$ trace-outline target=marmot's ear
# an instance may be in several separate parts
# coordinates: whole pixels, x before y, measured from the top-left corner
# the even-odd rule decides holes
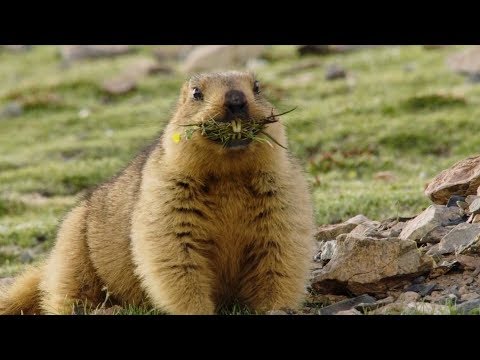
[[[190,90],[189,82],[186,82],[182,87],[180,94],[180,103],[183,104],[185,103],[188,98],[190,93],[189,88]]]

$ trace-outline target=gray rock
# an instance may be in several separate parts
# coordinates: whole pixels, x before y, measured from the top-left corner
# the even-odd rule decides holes
[[[365,314],[371,311],[386,305],[394,302],[396,300],[391,296],[389,296],[385,298],[377,301],[373,303],[361,303],[355,306],[355,309]]]
[[[7,103],[0,112],[0,118],[6,118],[17,117],[23,114],[23,105],[20,103],[16,101],[12,101],[12,102]]]
[[[417,241],[419,244],[430,243],[435,244],[440,242],[442,238],[450,232],[454,227],[455,226],[437,226],[437,227],[430,231],[419,240]]]
[[[464,196],[454,195],[452,196],[451,196],[446,205],[448,207],[457,206],[457,202],[460,201],[465,201],[465,197]]]
[[[371,223],[366,222],[366,223],[359,224],[359,225],[355,227],[356,228],[349,233],[353,235],[353,236],[362,237],[382,238],[384,237],[381,231],[373,227]]]
[[[20,255],[19,259],[21,263],[29,263],[33,261],[35,257],[32,251],[30,250],[24,250]]]
[[[347,220],[346,223],[350,223],[358,225],[360,224],[369,223],[373,225],[376,224],[380,224],[377,222],[375,222],[371,220],[365,216],[361,214],[359,214]]]
[[[457,307],[457,311],[460,313],[467,314],[475,310],[476,312],[477,310],[480,314],[480,299],[474,299],[476,300],[471,300],[458,305]]]
[[[419,240],[431,231],[437,227],[446,225],[453,220],[460,219],[462,218],[464,214],[463,210],[457,207],[447,207],[440,205],[431,205],[423,212],[415,218],[407,222],[399,237],[404,240],[412,240],[416,241]]]
[[[64,45],[60,47],[60,51],[63,61],[68,64],[79,60],[88,59],[111,57],[122,55],[132,52],[133,49],[128,45]]]
[[[406,225],[406,222],[397,222],[397,223],[388,229],[381,232],[382,237],[399,237],[403,229]]]
[[[465,211],[468,210],[469,206],[469,204],[465,201],[458,201],[457,200],[456,205],[461,208]]]
[[[316,240],[320,241],[324,241],[333,240],[339,235],[351,232],[358,225],[354,223],[344,222],[345,223],[324,225],[319,227],[315,235]]]
[[[228,70],[234,67],[244,67],[250,59],[259,57],[265,50],[266,46],[262,45],[202,45],[194,48],[186,57],[182,66],[183,71],[189,73],[203,71],[208,71],[214,69],[215,71],[224,70]]]
[[[473,214],[477,214],[480,213],[480,198],[478,198],[473,200],[469,207],[469,212]]]
[[[421,296],[417,293],[413,291],[405,291],[407,292],[402,293],[397,300],[399,302],[407,302],[405,303],[415,302],[419,300]]]
[[[337,246],[335,240],[329,240],[331,241],[326,241],[323,245],[321,249],[321,254],[320,258],[322,261],[331,260],[332,258],[335,254]]]
[[[136,81],[127,77],[118,77],[120,78],[109,79],[111,80],[104,81],[101,87],[107,94],[112,95],[120,95],[128,93],[136,89],[137,85]]]
[[[328,66],[325,72],[325,79],[328,80],[333,80],[345,78],[347,74],[344,68],[336,64],[333,64]]]
[[[433,279],[443,275],[454,269],[458,267],[459,263],[458,261],[454,260],[448,261],[446,260],[442,262],[432,270],[429,274],[429,278]],[[438,246],[440,244],[438,244],[434,246]],[[430,252],[427,252],[427,256],[428,254]],[[434,251],[438,251],[438,248],[437,250]]]
[[[355,309],[351,309],[349,310],[345,310],[337,312],[335,315],[361,315],[363,314],[359,311]]]
[[[468,81],[471,83],[475,83],[475,84],[480,82],[480,71],[479,73],[475,73],[468,76]]]
[[[266,312],[266,315],[288,315],[287,312],[280,310],[271,310]]]
[[[480,199],[480,196],[476,195],[469,195],[465,198],[465,202],[469,205],[475,200],[478,199]]]
[[[368,295],[364,295],[358,296],[354,298],[344,300],[328,306],[319,309],[318,313],[321,315],[333,315],[341,311],[349,310],[360,304],[375,303],[376,299]]]
[[[419,296],[423,297],[431,294],[432,291],[436,289],[436,284],[428,283],[430,284],[413,284],[409,286],[405,289],[407,292],[414,292],[419,294]]]
[[[460,223],[446,235],[442,239],[438,245],[438,249],[436,253],[439,254],[460,253],[475,247],[477,246],[480,238],[480,224]]]
[[[312,286],[318,293],[338,293],[347,290],[356,295],[367,293],[373,293],[382,294],[396,286],[408,284],[411,279],[429,271],[434,265],[433,259],[428,256],[423,256],[417,248],[417,244],[412,241],[394,238],[382,239],[356,237],[349,234],[338,236],[337,241],[337,250],[330,262],[317,273],[312,282]]]
[[[470,292],[471,293],[466,293],[461,295],[460,299],[462,300],[460,301],[470,301],[480,299],[480,295],[476,293]]]
[[[31,50],[32,46],[33,45],[1,45],[1,47],[12,52],[25,52]]]
[[[438,304],[419,302],[412,302],[408,303],[400,302],[394,302],[396,303],[389,304],[385,306],[373,311],[373,315],[386,315],[413,314],[436,315],[445,315],[450,314],[450,310],[448,306]]]

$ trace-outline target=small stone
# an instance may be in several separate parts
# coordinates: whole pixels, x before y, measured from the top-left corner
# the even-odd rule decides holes
[[[346,223],[350,223],[358,225],[364,223],[373,223],[373,221],[361,214],[359,214],[347,220]]]
[[[271,310],[266,312],[266,315],[288,315],[287,312],[286,312],[282,310]]]
[[[469,205],[467,202],[463,201],[458,201],[457,200],[456,205],[464,210],[464,211],[468,209]]]
[[[407,312],[418,313],[428,315],[448,315],[450,314],[450,310],[448,306],[439,304],[428,303],[420,302],[412,302],[407,305]]]
[[[467,269],[471,270],[475,270],[476,268],[480,267],[480,257],[476,257],[467,255],[459,254],[456,258],[458,262],[462,265]]]
[[[133,49],[128,45],[64,45],[60,47],[60,52],[64,62],[67,64],[78,60],[117,56],[129,53]]]
[[[412,284],[419,284],[423,283],[426,279],[426,277],[424,276],[420,276],[416,278],[412,281]]]
[[[458,293],[461,295],[463,295],[469,293],[469,290],[467,286],[461,286],[459,289]]]
[[[382,233],[377,229],[371,226],[371,223],[362,223],[355,227],[350,233],[353,236],[363,237],[382,238],[384,237]]]
[[[394,302],[395,300],[393,296],[389,296],[387,297],[379,300],[373,303],[361,303],[355,306],[355,309],[365,314],[366,313],[386,305]]]
[[[464,279],[463,281],[465,285],[469,285],[473,283],[474,281],[474,277],[470,276],[465,277],[464,275]]]
[[[361,315],[363,314],[359,311],[355,309],[348,309],[350,310],[345,310],[335,313],[335,315]]]
[[[429,274],[429,278],[433,279],[445,274],[457,267],[459,264],[459,262],[455,260],[450,260],[452,261],[444,261],[438,265],[438,266],[431,270]]]
[[[332,64],[327,67],[325,74],[325,79],[328,80],[333,80],[345,78],[347,73],[346,72],[342,67],[336,64]]]
[[[448,306],[436,304],[417,302],[403,303],[405,302],[394,302],[396,303],[389,304],[385,306],[373,311],[373,315],[389,315],[412,314],[438,315],[451,314]]]
[[[480,295],[476,293],[466,293],[461,295],[461,300],[464,301],[469,301],[473,300],[480,299]]]
[[[467,314],[475,310],[478,311],[480,311],[480,299],[474,299],[476,300],[471,300],[458,305],[457,307],[457,311],[460,313]]]
[[[353,223],[343,222],[345,223],[324,225],[319,227],[315,235],[316,240],[321,241],[333,240],[339,235],[351,232],[358,224]]]
[[[32,45],[1,45],[1,47],[8,50],[12,52],[24,52],[32,49]]]
[[[465,202],[469,205],[475,200],[480,198],[480,196],[476,195],[469,195],[465,198]]]
[[[132,91],[136,88],[136,83],[133,79],[126,78],[120,77],[122,78],[117,78],[105,81],[102,85],[103,90],[110,95],[118,95],[125,94]]]
[[[399,237],[404,240],[412,240],[417,241],[434,229],[439,226],[447,226],[451,221],[461,219],[464,214],[461,208],[455,207],[447,207],[440,205],[431,205],[423,212],[415,218],[407,222]]]
[[[446,235],[442,238],[439,244],[438,251],[439,254],[460,253],[469,249],[476,246],[480,238],[480,225],[478,224],[461,223],[456,226]]]
[[[7,103],[4,107],[0,112],[0,118],[8,118],[17,117],[23,114],[23,106],[21,103],[14,101]]]
[[[417,241],[419,244],[430,243],[435,244],[440,242],[442,238],[450,232],[454,227],[455,226],[437,226],[437,227],[430,231],[419,240]]]
[[[480,214],[477,213],[476,215],[475,213],[471,221],[472,224],[480,223]]]
[[[320,258],[323,262],[324,261],[332,259],[336,251],[336,247],[337,247],[335,239],[330,241],[326,241],[322,247],[321,250],[321,254]]]
[[[457,285],[452,285],[445,289],[445,291],[446,293],[453,294],[457,297],[460,297],[459,290],[459,286]]]
[[[475,73],[468,76],[468,80],[470,83],[474,83],[475,84],[480,82],[480,71],[479,73]]]
[[[332,315],[337,313],[341,311],[349,310],[355,307],[356,305],[366,303],[372,303],[376,302],[375,298],[368,295],[362,295],[351,299],[347,299],[331,305],[322,308],[318,310],[319,315]]]
[[[89,117],[90,115],[90,110],[86,108],[84,108],[80,110],[78,114],[79,118],[84,119]]]
[[[25,250],[20,254],[19,261],[22,263],[29,263],[33,261],[34,259],[34,257],[31,251],[29,250]]]
[[[465,198],[464,196],[452,195],[454,196],[451,196],[447,203],[446,207],[453,207],[457,206],[457,202],[461,201],[464,202]]]
[[[413,292],[418,293],[419,296],[422,297],[429,295],[430,295],[432,291],[436,288],[436,284],[432,283],[428,284],[415,284],[411,285],[406,288],[407,292]],[[419,299],[417,299],[412,300],[415,301]]]
[[[480,198],[476,198],[478,199],[473,200],[469,207],[469,212],[473,214],[478,214],[480,211]]]
[[[402,293],[397,300],[399,302],[405,302],[409,303],[410,302],[414,302],[420,299],[421,295],[417,293],[412,291],[409,291]]]

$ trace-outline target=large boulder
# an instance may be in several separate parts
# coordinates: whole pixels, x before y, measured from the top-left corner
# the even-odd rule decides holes
[[[480,155],[472,156],[458,162],[448,169],[444,170],[439,174],[430,182],[425,190],[425,194],[436,204],[446,204],[452,195],[459,195],[464,196],[477,194],[477,190],[480,184]]]
[[[408,240],[402,240],[397,238],[377,239],[379,238],[361,237],[349,234],[338,236],[337,241],[337,249],[330,262],[313,278],[312,288],[320,293],[345,293],[350,292],[356,295],[365,294],[383,294],[393,287],[407,284],[411,279],[432,269],[435,261],[429,256],[423,255],[418,251],[416,242]]]

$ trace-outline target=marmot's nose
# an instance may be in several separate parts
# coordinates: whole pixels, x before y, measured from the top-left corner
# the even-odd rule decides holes
[[[245,95],[242,91],[236,90],[229,90],[225,95],[225,106],[229,109],[231,113],[235,114],[236,113],[243,112],[246,110],[247,100]]]

